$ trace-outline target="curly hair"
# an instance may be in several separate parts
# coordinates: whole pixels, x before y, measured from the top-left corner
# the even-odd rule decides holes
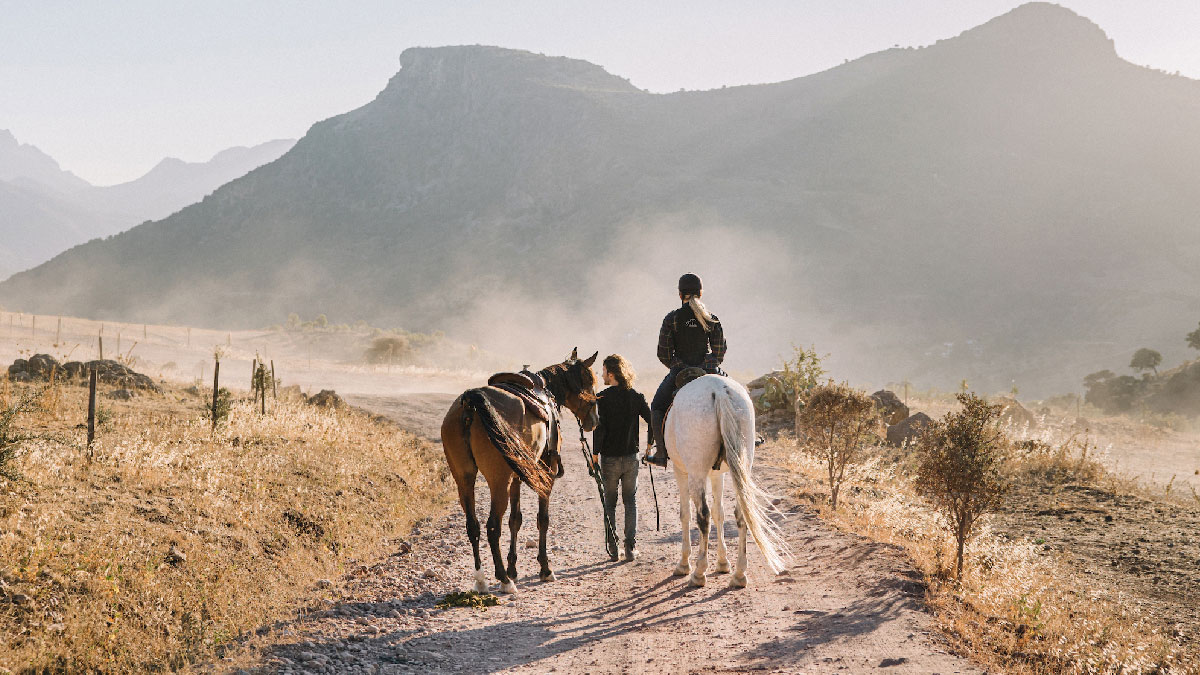
[[[622,356],[618,354],[612,354],[604,359],[603,365],[606,370],[613,375],[617,381],[619,386],[624,389],[630,389],[636,376],[636,374],[628,361]]]

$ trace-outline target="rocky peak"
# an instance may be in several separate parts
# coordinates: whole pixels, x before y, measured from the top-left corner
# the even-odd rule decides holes
[[[1093,22],[1060,5],[1044,2],[1032,2],[1020,6],[962,34],[954,41],[986,48],[1002,49],[1011,53],[1035,53],[1082,57],[1117,57],[1114,44],[1101,28]]]
[[[484,81],[516,84],[525,83],[599,91],[628,92],[640,91],[625,79],[610,74],[601,67],[583,60],[542,55],[526,51],[489,46],[474,45],[429,48],[423,47],[406,49],[400,56],[401,70],[388,87],[405,84],[421,84],[438,88],[461,86]]]

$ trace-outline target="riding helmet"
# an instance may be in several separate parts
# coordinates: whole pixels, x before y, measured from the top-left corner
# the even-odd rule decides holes
[[[681,293],[696,293],[702,291],[702,283],[700,277],[694,274],[689,273],[681,276],[678,282],[678,291]]]

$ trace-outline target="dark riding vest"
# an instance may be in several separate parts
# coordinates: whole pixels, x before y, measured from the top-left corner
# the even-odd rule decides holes
[[[710,353],[709,344],[709,334],[703,327],[691,308],[686,305],[672,312],[672,321],[674,336],[674,348],[675,354],[685,365],[703,368],[706,356]],[[712,322],[717,323],[717,318],[714,314]]]

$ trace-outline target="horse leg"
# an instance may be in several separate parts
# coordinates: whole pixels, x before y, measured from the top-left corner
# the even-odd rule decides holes
[[[474,583],[473,590],[480,593],[485,593],[489,590],[485,574],[482,569],[479,547],[480,541],[480,529],[475,506],[475,485],[477,474],[471,473],[461,477],[458,486],[460,502],[466,517],[467,534],[471,544],[474,558]]]
[[[729,588],[744,588],[747,584],[747,579],[745,573],[747,565],[747,527],[744,515],[740,506],[735,504],[735,517],[739,535],[738,544],[738,558],[734,574],[730,577]]]
[[[504,565],[500,540],[502,521],[508,505],[508,497],[509,481],[496,480],[494,486],[490,481],[491,495],[491,508],[487,524],[487,535],[494,562],[496,578],[500,583],[500,593],[516,593],[516,588],[514,582],[508,578]]]
[[[683,576],[689,574],[691,570],[689,562],[691,542],[690,537],[690,502],[687,490],[687,474],[677,463],[673,463],[676,479],[676,483],[679,487],[680,497],[680,506],[679,510],[681,527],[681,542],[680,561],[673,573],[676,576]]]
[[[706,582],[706,577],[709,539],[710,535],[710,512],[707,497],[706,480],[704,476],[693,478],[689,477],[688,490],[697,511],[696,518],[700,536],[699,549],[696,562],[689,580],[689,586],[704,586]]]
[[[716,530],[717,544],[717,561],[715,571],[719,573],[728,573],[730,569],[727,556],[724,528],[723,495],[723,487],[724,473],[714,471],[709,475],[713,496],[713,518]]]
[[[507,576],[514,581],[518,578],[516,566],[519,533],[523,520],[520,502],[520,479],[514,476],[510,490],[510,512],[509,516],[510,544],[507,560]]]
[[[540,577],[543,582],[548,582],[555,581],[556,577],[550,568],[547,551],[547,535],[549,523],[549,498],[539,497],[539,508],[537,516],[537,524],[539,532],[539,549],[538,560],[541,566],[540,573]]]

